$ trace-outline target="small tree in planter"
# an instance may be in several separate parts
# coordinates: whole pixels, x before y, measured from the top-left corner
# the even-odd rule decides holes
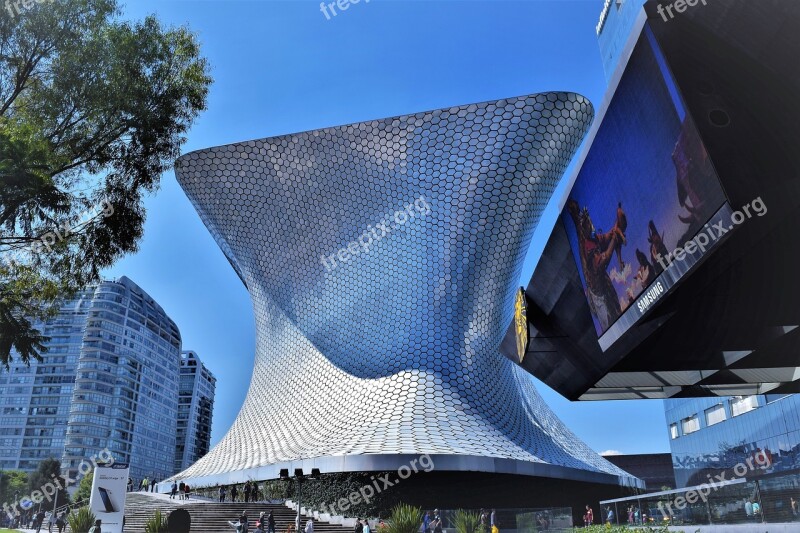
[[[457,532],[458,533],[483,533],[480,522],[480,516],[478,513],[465,511],[465,510],[460,509],[455,512],[453,520],[453,524]]]
[[[89,529],[94,525],[96,518],[95,516],[88,507],[84,507],[67,516],[70,529],[72,533],[88,533]]]
[[[399,504],[392,509],[391,515],[388,521],[388,525],[385,531],[387,533],[418,533],[422,520],[422,510],[419,508],[404,504]]]
[[[167,517],[163,515],[160,510],[156,510],[154,516],[147,521],[145,525],[145,533],[168,533],[168,526]]]

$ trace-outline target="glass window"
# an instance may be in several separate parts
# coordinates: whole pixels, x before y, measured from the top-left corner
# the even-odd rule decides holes
[[[706,410],[705,413],[706,425],[711,426],[718,423],[726,420],[726,414],[725,410],[724,405],[720,404]]]
[[[683,434],[687,435],[696,431],[700,429],[699,419],[696,413],[695,415],[687,418],[682,421],[682,426]]]
[[[731,398],[730,403],[732,416],[737,416],[753,410],[757,408],[757,400],[756,396],[738,396]]]
[[[670,435],[673,440],[678,438],[679,436],[678,427],[677,423],[672,423],[669,428],[670,430]]]

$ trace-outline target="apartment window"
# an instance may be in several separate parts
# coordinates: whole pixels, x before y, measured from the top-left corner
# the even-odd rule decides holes
[[[672,439],[677,439],[679,436],[678,427],[677,423],[671,423],[669,427],[671,440]]]
[[[758,408],[756,396],[738,396],[730,399],[731,411],[733,417],[738,416]]]
[[[699,418],[696,414],[683,420],[682,421],[682,430],[684,435],[687,435],[696,431],[700,430]]]
[[[720,404],[706,410],[705,413],[706,425],[711,426],[726,420],[726,414],[725,410],[724,405]]]

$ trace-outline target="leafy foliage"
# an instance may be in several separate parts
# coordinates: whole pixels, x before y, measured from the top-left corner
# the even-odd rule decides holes
[[[458,533],[483,533],[480,522],[480,514],[476,512],[471,512],[460,509],[455,512],[453,519],[453,524],[457,532]]]
[[[82,477],[79,482],[77,491],[74,494],[74,498],[76,502],[88,502],[91,496],[91,493],[93,481],[93,471]]]
[[[575,528],[575,532],[586,533],[684,533],[683,531],[679,531],[665,527],[653,527],[645,526],[631,527],[623,526],[601,525],[594,525],[586,528]]]
[[[397,505],[393,508],[390,516],[387,522],[387,527],[384,533],[418,533],[422,520],[422,509],[401,503]]]
[[[65,488],[65,482],[61,475],[61,465],[60,461],[54,458],[48,458],[39,463],[36,471],[31,474],[28,481],[28,493],[33,495],[35,491],[43,491],[44,486],[51,485],[56,486],[57,484],[55,480],[58,479],[58,484]],[[68,493],[64,490],[58,490],[57,507],[70,503]]]
[[[305,481],[302,486],[301,505],[321,511],[330,506],[336,506],[337,513],[352,517],[372,517],[381,516],[382,511],[390,508],[395,503],[392,499],[393,493],[389,490],[377,493],[377,490],[367,503],[360,497],[362,489],[373,486],[373,481],[378,478],[380,474],[341,473],[323,474],[319,480]],[[292,482],[282,482],[287,486],[284,498],[296,499],[296,484]],[[360,495],[355,504],[349,502],[346,509],[337,503],[343,498],[348,499],[353,494]]]
[[[17,493],[20,497],[26,494],[28,483],[28,475],[25,471],[11,470],[0,471],[0,503],[12,503]]]
[[[88,533],[89,529],[94,525],[96,518],[95,516],[88,507],[82,507],[68,516],[68,522],[71,533]]]
[[[168,529],[168,524],[166,515],[162,515],[161,510],[156,510],[154,516],[147,521],[145,525],[145,533],[167,533]]]
[[[161,174],[170,168],[185,140],[185,135],[197,115],[205,108],[210,79],[208,62],[201,57],[196,37],[184,27],[164,28],[152,15],[140,21],[121,20],[117,0],[54,0],[36,3],[15,16],[0,9],[0,226],[0,363],[8,365],[13,347],[24,364],[42,355],[45,339],[35,327],[35,322],[53,315],[59,299],[98,279],[100,272],[128,252],[136,251],[144,223],[143,194],[157,190]],[[107,211],[99,212],[99,205],[113,206]]]

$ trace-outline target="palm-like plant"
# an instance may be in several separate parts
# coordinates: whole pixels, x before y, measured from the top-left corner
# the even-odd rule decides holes
[[[410,505],[402,504],[397,504],[392,510],[385,533],[418,533],[422,520],[422,513],[421,509]]]
[[[83,507],[68,516],[68,521],[71,533],[87,533],[94,525],[96,518],[95,516],[88,507]]]
[[[479,513],[466,511],[462,509],[458,509],[455,513],[453,521],[455,529],[459,533],[483,533],[480,522],[480,517]]]
[[[166,516],[162,515],[161,510],[156,510],[154,516],[147,521],[145,525],[145,533],[168,533],[168,524]]]

